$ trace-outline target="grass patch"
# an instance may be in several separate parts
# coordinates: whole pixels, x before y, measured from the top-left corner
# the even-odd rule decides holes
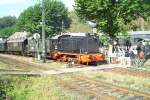
[[[143,69],[150,72],[150,61],[145,64],[143,64],[145,65],[141,67],[143,68],[145,68]]]
[[[0,62],[0,69],[5,69],[12,68],[12,65],[7,64],[2,62]]]
[[[20,76],[2,76],[0,77],[0,81],[4,81],[6,82],[0,85],[5,87],[1,88],[0,87],[0,91],[5,91],[5,93],[3,99],[0,98],[0,100],[4,100],[6,95],[10,97],[11,99],[12,100],[77,100],[85,98],[90,98],[88,97],[83,96],[85,95],[79,96],[75,95],[70,92],[70,89],[67,93],[67,91],[64,87],[59,84],[61,78],[70,80],[69,76],[70,77],[69,75],[65,75],[59,76],[40,77],[36,77]],[[89,99],[83,99],[86,100],[91,100]],[[4,84],[8,86],[7,87],[5,86],[4,85]],[[9,82],[10,81],[12,82]]]
[[[6,95],[9,96],[10,96],[11,100],[71,100],[70,97],[65,95],[62,90],[58,85],[57,82],[57,78],[53,77],[54,76],[48,77],[35,77],[19,76],[3,76],[3,79],[1,76],[0,79],[2,81],[6,80],[4,81],[6,82],[2,84],[7,84],[7,88],[4,87],[6,87],[5,85],[2,89],[1,87],[1,91],[5,91]],[[11,82],[8,81],[12,80],[11,81]],[[1,99],[4,100],[6,99]]]

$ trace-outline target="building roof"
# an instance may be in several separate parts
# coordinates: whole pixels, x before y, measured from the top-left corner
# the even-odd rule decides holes
[[[8,36],[0,36],[0,38],[8,38]]]
[[[7,39],[7,37],[0,37],[0,43],[5,43]]]
[[[136,35],[149,34],[150,36],[150,31],[132,31],[128,32],[129,34],[130,35]]]
[[[144,40],[150,40],[150,31],[131,31],[133,32],[129,32],[129,36],[130,35],[134,38],[140,38]]]
[[[0,43],[4,44],[5,43],[7,42],[5,41],[0,41]]]

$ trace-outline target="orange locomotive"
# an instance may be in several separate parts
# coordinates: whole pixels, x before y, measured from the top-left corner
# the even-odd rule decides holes
[[[92,63],[103,62],[105,60],[105,56],[104,54],[99,52],[99,40],[98,36],[94,35],[91,35],[87,33],[75,33],[73,34],[69,33],[69,34],[58,36],[53,39],[52,40],[51,57],[54,60],[59,60],[64,62],[71,61],[75,63],[89,64]]]

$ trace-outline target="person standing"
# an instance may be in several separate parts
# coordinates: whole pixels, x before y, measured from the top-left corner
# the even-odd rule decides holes
[[[131,46],[131,43],[129,39],[127,41],[126,39],[126,44],[127,50],[129,50]]]
[[[137,46],[137,49],[138,55],[140,59],[144,59],[145,53],[144,55],[145,50],[145,46],[143,44],[141,40]]]
[[[150,44],[147,42],[145,45],[145,56],[149,56],[150,54]]]
[[[112,55],[113,47],[112,45],[109,45],[108,54],[108,63],[111,63],[112,58],[111,60]]]
[[[130,48],[129,53],[130,61],[131,63],[129,64],[134,65],[134,61],[136,56],[135,55],[133,49],[134,48]]]
[[[138,42],[136,50],[137,50],[137,54],[139,55],[139,53],[140,53],[142,49],[141,50],[142,44],[142,42]]]

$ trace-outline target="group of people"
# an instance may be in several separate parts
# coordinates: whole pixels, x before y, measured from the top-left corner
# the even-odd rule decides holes
[[[125,49],[120,47],[119,46],[115,47],[111,45],[109,45],[108,54],[107,52],[108,56],[108,63],[115,64],[122,63],[120,64],[127,65],[126,62],[127,64],[128,57],[126,56],[128,56]]]
[[[116,63],[116,64],[120,63],[121,65],[125,65],[130,66],[134,64],[134,62],[135,58],[139,57],[139,58],[143,59],[145,55],[145,46],[141,43],[143,42],[140,42],[136,45],[138,46],[130,46],[132,45],[128,46],[130,45],[123,47],[122,45],[122,47],[118,45],[109,45],[108,54],[107,52],[108,58],[108,62],[111,63]]]

